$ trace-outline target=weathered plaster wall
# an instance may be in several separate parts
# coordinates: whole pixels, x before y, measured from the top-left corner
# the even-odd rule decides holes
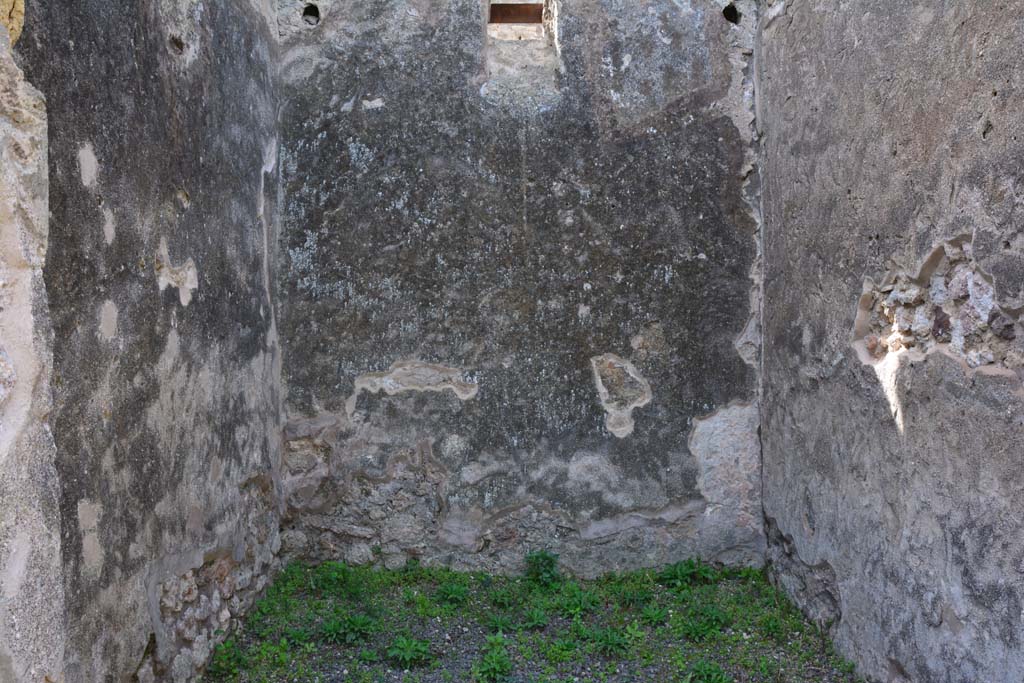
[[[759,120],[766,133],[764,410],[763,417],[765,508],[771,526],[769,556],[779,581],[822,621],[830,621],[840,647],[875,680],[926,682],[1024,680],[1022,632],[1024,480],[1024,391],[1022,387],[1024,280],[1024,84],[1020,64],[1024,3],[905,2],[874,0],[852,3],[775,0],[764,7]]]
[[[64,630],[64,592],[60,562],[60,523],[54,441],[44,419],[51,409],[52,335],[42,270],[47,250],[48,205],[46,112],[42,95],[25,81],[13,58],[7,29],[0,24],[0,681],[59,679],[63,671]]]
[[[67,630],[31,634],[44,649],[66,637],[65,681],[188,680],[207,655],[219,630],[242,613],[274,565],[279,525],[273,479],[280,457],[279,356],[271,293],[278,204],[274,32],[270,8],[241,0],[199,3],[189,0],[113,3],[106,0],[30,1],[17,51],[29,81],[45,93],[49,120],[50,244],[43,271],[53,324],[53,407],[48,420],[56,445],[56,477],[46,476],[46,487],[59,483],[64,608],[51,617],[66,622]],[[38,410],[44,410],[47,345],[39,351]],[[54,649],[37,661],[18,650],[15,661],[55,667],[61,653]],[[41,470],[53,448],[40,440],[32,467]],[[40,506],[40,533],[53,517],[43,496]],[[45,199],[45,185],[31,185],[39,203]],[[39,317],[35,334],[45,341],[45,320]],[[28,463],[20,480],[34,482]],[[30,369],[14,367],[27,383]]]
[[[296,554],[399,565],[410,557],[465,566],[511,569],[532,548],[549,547],[584,575],[694,556],[759,565],[765,544],[761,526],[755,368],[757,296],[750,293],[757,262],[756,169],[752,162],[752,100],[748,70],[755,23],[754,3],[738,3],[744,17],[737,26],[723,18],[723,3],[710,0],[560,0],[546,41],[502,41],[488,34],[481,0],[321,0],[318,23],[304,21],[302,2],[281,2],[284,200],[280,307],[289,418],[285,434],[288,502],[287,549]]]

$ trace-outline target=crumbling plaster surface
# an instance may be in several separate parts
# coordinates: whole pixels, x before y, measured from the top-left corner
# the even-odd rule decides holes
[[[48,203],[46,110],[42,95],[25,81],[14,61],[7,29],[0,25],[0,682],[62,680],[65,623],[64,594],[60,564],[60,522],[54,440],[45,419],[51,409],[52,333],[42,269],[47,256],[47,219]]]
[[[859,662],[871,680],[920,682],[1015,681],[1024,679],[1021,602],[1024,598],[1022,520],[1024,401],[1018,361],[1024,288],[1024,123],[1019,115],[1023,84],[1019,57],[1024,31],[1019,21],[1024,3],[853,2],[773,1],[764,5],[758,121],[765,133],[765,274],[763,390],[764,505],[770,524],[769,558],[779,582],[812,614],[831,627],[842,653]]]
[[[501,45],[499,69],[480,0],[325,0],[316,26],[300,20],[301,3],[279,2],[284,80],[282,130],[284,192],[280,311],[289,415],[285,454],[288,519],[283,541],[291,554],[400,565],[411,557],[469,567],[514,570],[527,549],[546,547],[560,553],[566,566],[583,574],[668,562],[692,555],[760,564],[764,543],[751,474],[757,471],[756,344],[749,322],[758,312],[751,290],[758,250],[750,63],[756,14],[754,2],[741,3],[745,23],[732,25],[713,0],[557,1],[557,35],[521,45],[523,66],[556,71],[530,92],[510,67],[516,45]],[[696,432],[701,419],[727,421],[701,433],[730,435],[726,454]],[[741,420],[725,407],[738,402]]]
[[[28,3],[24,33],[15,50],[28,79],[46,95],[49,121],[50,247],[43,270],[53,323],[53,404],[47,420],[56,444],[56,476],[47,477],[48,486],[60,485],[61,559],[49,567],[64,576],[50,599],[67,598],[50,618],[67,624],[44,635],[56,645],[64,634],[63,681],[192,680],[218,638],[239,618],[272,574],[279,545],[279,496],[274,484],[280,453],[280,354],[276,335],[272,272],[279,211],[277,172],[276,24],[269,2],[170,0],[117,4],[106,0],[40,1]],[[57,648],[38,660],[15,659],[39,667],[61,657]],[[37,389],[43,401],[47,367],[40,365]],[[32,370],[14,363],[20,381],[31,382]]]

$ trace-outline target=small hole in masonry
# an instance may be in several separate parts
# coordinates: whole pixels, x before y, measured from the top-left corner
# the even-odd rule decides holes
[[[320,11],[316,4],[308,4],[304,7],[302,15],[305,22],[310,25],[313,26],[317,25],[320,21]]]

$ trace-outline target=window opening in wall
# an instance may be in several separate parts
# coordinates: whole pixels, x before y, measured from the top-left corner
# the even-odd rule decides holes
[[[492,2],[490,6],[489,24],[542,24],[544,19],[544,3],[516,3]]]
[[[305,22],[310,25],[315,26],[320,22],[320,12],[317,5],[311,3],[304,6],[302,15]]]

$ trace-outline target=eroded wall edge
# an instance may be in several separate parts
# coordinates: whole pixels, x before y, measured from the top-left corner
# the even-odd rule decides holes
[[[47,421],[51,408],[52,332],[42,271],[47,249],[48,219],[47,121],[44,97],[26,81],[14,61],[7,29],[0,26],[0,681],[63,681],[65,622],[55,444]],[[5,13],[12,3],[0,4]],[[12,26],[17,36],[19,23]]]

